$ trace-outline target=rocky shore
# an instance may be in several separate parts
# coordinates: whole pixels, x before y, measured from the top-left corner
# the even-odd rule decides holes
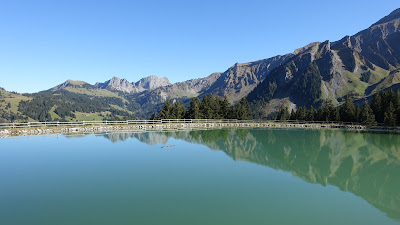
[[[108,125],[86,126],[62,127],[50,127],[28,128],[22,128],[0,129],[0,137],[19,136],[54,134],[88,133],[93,132],[101,132],[121,130],[159,130],[180,129],[203,128],[212,128],[235,127],[251,127],[255,128],[259,127],[272,128],[296,128],[319,129],[323,128],[326,129],[346,129],[361,130],[370,129],[365,126],[361,125],[324,124],[320,124],[312,123],[300,124],[276,122],[269,122],[267,123],[181,123],[159,124],[122,125]]]

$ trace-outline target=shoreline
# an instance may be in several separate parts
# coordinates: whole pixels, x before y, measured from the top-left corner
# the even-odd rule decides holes
[[[16,136],[28,136],[52,134],[67,134],[90,133],[114,131],[147,131],[145,130],[154,131],[161,131],[174,129],[181,129],[204,128],[210,129],[215,128],[291,128],[314,129],[338,129],[364,131],[389,131],[393,132],[400,131],[397,127],[369,127],[362,125],[347,125],[331,123],[305,123],[301,124],[297,123],[273,122],[248,122],[226,123],[214,123],[210,122],[208,123],[176,123],[154,124],[147,124],[125,125],[121,124],[117,125],[86,125],[73,127],[69,126],[47,127],[15,128],[6,128],[0,129],[0,138]]]

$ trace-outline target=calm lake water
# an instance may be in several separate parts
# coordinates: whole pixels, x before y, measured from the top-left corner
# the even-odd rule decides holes
[[[214,130],[135,133],[127,132],[82,135],[77,137],[58,135],[0,139],[0,225],[50,225],[155,224],[313,224],[357,224],[368,225],[400,224],[400,135],[330,130],[239,129],[235,130]]]

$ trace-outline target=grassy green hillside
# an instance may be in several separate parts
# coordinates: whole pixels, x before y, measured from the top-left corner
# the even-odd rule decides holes
[[[32,99],[32,98],[13,92],[9,92],[1,88],[0,89],[0,122],[20,121],[24,120],[25,121],[32,121],[34,120],[24,115],[18,111],[18,106],[21,101],[28,101]]]

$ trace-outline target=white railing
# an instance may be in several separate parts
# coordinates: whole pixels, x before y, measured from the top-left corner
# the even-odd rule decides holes
[[[56,121],[46,122],[36,122],[16,123],[18,122],[10,123],[0,123],[0,129],[5,128],[21,128],[42,127],[48,127],[71,126],[85,126],[108,125],[138,125],[145,124],[149,125],[154,124],[180,123],[238,123],[238,120],[228,119],[223,119],[219,120],[213,119],[164,119],[162,120],[137,120],[115,121],[87,121],[65,122]]]
[[[15,123],[0,123],[0,129],[11,128],[20,128],[43,127],[48,127],[71,126],[88,126],[111,125],[141,125],[145,124],[149,125],[154,124],[182,123],[272,123],[295,124],[310,124],[333,125],[346,125],[351,126],[362,125],[358,123],[336,121],[332,121],[328,122],[324,121],[309,121],[289,120],[285,121],[273,120],[248,120],[226,119],[163,119],[161,120],[137,120],[115,121],[87,121],[65,122],[54,121],[48,122],[37,122]],[[374,127],[384,127],[384,124],[378,124]]]

